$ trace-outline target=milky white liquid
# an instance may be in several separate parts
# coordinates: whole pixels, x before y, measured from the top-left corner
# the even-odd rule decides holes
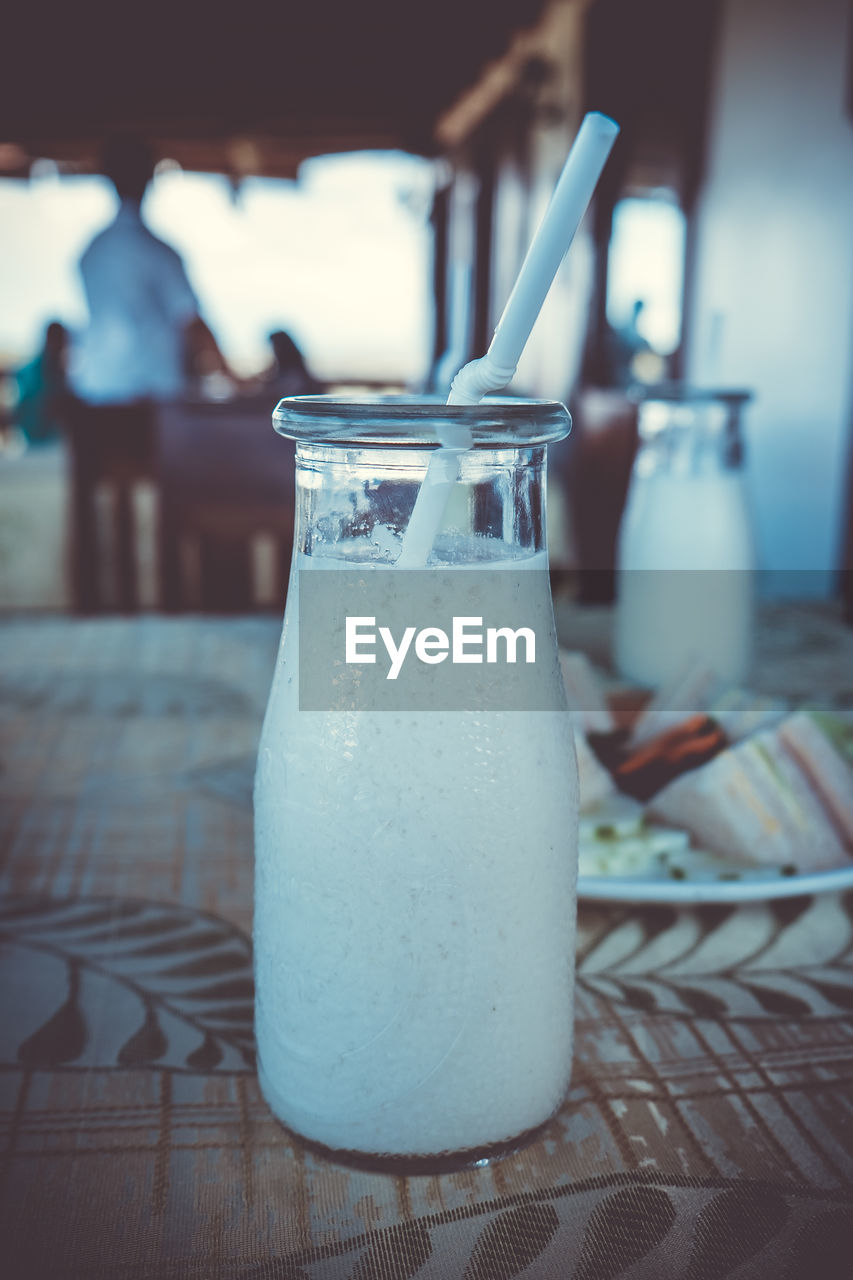
[[[571,1059],[577,817],[577,781],[571,725],[565,712],[298,712],[298,579],[292,575],[281,648],[260,746],[255,801],[256,879],[255,914],[256,1028],[261,1086],[271,1107],[286,1125],[326,1146],[369,1153],[414,1156],[480,1148],[512,1138],[546,1120],[566,1093]],[[544,573],[529,574],[531,616],[551,607]],[[523,563],[544,571],[547,558],[535,555]],[[301,559],[299,568],[317,571],[317,560]],[[318,562],[340,570],[342,561]]]
[[[752,655],[753,623],[753,547],[746,502],[740,477],[734,472],[717,471],[692,475],[661,472],[633,478],[620,531],[618,557],[618,597],[615,622],[615,662],[622,675],[639,683],[658,686],[677,678],[689,663],[700,663],[715,672],[722,681],[740,684],[748,678]]]

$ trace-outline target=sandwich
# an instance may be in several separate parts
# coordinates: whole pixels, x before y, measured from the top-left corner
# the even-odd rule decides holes
[[[689,831],[698,846],[750,866],[777,866],[802,873],[849,865],[853,851],[853,768],[815,717],[800,711],[772,729],[765,729],[717,754],[711,761],[671,782],[653,798],[647,810],[651,817]]]

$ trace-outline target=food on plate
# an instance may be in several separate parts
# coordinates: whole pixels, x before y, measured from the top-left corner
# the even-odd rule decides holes
[[[653,798],[647,810],[652,818],[687,830],[700,846],[746,865],[771,865],[793,867],[799,872],[811,872],[849,864],[853,848],[853,770],[814,717],[799,712],[772,730],[764,730],[716,755],[710,762],[674,780]]]
[[[784,699],[757,694],[737,687],[730,687],[717,694],[707,707],[707,713],[720,725],[730,742],[738,742],[763,729],[771,728],[780,722],[790,711],[789,705]]]
[[[607,875],[634,876],[659,875],[677,868],[675,878],[686,878],[686,873],[681,867],[682,855],[689,853],[689,835],[684,831],[653,827],[646,822],[640,807],[627,800],[624,807],[611,806],[594,817],[581,820],[579,846],[579,874],[586,877]]]
[[[692,663],[683,669],[678,677],[655,693],[633,724],[630,737],[631,746],[638,746],[696,715],[710,716],[722,729],[730,742],[739,741],[762,729],[772,727],[789,712],[789,705],[784,699],[763,695],[734,686],[723,685],[712,671],[700,663]]]
[[[692,847],[687,831],[657,825],[650,821],[639,805],[623,797],[615,797],[599,813],[580,818],[579,875],[587,881],[612,878],[657,882],[661,880],[709,884],[759,878],[771,880],[793,874],[791,866],[750,869],[715,854]]]
[[[583,653],[560,649],[559,658],[569,709],[578,725],[585,731],[606,734],[615,729],[615,722],[601,681],[589,659]]]
[[[719,680],[715,673],[702,664],[693,662],[689,664],[672,680],[657,690],[635,720],[631,728],[630,743],[635,747],[659,736],[666,731],[701,713],[705,713],[719,685]]]
[[[580,871],[583,876],[667,877],[692,880],[789,875],[853,866],[853,717],[813,710],[791,712],[785,700],[722,685],[700,664],[689,665],[668,687],[657,692],[629,729],[618,728],[607,703],[603,681],[584,654],[561,652],[561,666],[574,722],[580,780]]]
[[[821,797],[848,845],[853,847],[853,723],[827,713],[800,711],[785,720],[779,730],[780,737],[807,776],[815,792]]]
[[[633,837],[647,832],[648,826],[642,806],[629,798],[616,794],[607,801],[605,805],[590,813],[581,816],[579,824],[579,838],[581,843],[604,842],[611,845],[624,837]],[[685,834],[685,843],[689,840]]]
[[[613,777],[621,790],[639,800],[647,800],[676,778],[705,764],[726,748],[727,740],[720,726],[711,717],[695,715],[667,730],[633,750],[629,748],[619,761],[613,763]]]

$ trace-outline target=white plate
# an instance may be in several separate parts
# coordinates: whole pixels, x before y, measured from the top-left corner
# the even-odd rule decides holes
[[[602,900],[629,903],[668,903],[681,904],[746,902],[853,889],[853,865],[847,867],[808,874],[785,876],[777,872],[746,869],[739,871],[739,880],[697,879],[676,880],[667,875],[619,876],[580,876],[578,880],[578,897],[582,900]]]

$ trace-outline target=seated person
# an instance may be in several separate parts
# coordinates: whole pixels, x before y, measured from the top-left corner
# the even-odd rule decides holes
[[[288,333],[279,330],[270,334],[269,341],[273,351],[274,362],[270,374],[271,381],[279,396],[318,394],[324,390],[323,384],[313,377],[306,365],[303,355],[292,338]]]
[[[37,356],[17,371],[17,400],[12,417],[30,446],[49,443],[59,437],[64,418],[64,410],[68,389],[66,374],[66,365],[69,334],[61,323],[54,321],[47,326],[42,349]]]

